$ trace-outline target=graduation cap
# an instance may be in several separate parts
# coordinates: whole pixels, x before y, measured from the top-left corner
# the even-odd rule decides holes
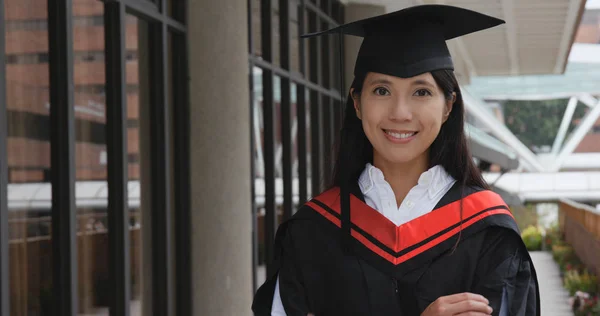
[[[496,26],[504,23],[504,21],[478,12],[458,7],[445,5],[419,5],[386,14],[341,25],[331,29],[301,36],[307,38],[329,34],[352,35],[364,38],[358,54],[354,70],[355,76],[369,72],[376,72],[403,78],[412,77],[429,71],[444,69],[454,70],[454,66],[446,42],[447,40]]]

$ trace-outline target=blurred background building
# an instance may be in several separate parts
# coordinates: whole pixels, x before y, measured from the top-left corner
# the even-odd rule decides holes
[[[265,280],[276,226],[327,185],[332,173],[332,154],[359,40],[348,36],[341,44],[336,36],[302,41],[298,35],[417,4],[437,2],[425,0],[370,0],[352,1],[320,0],[254,0],[233,2],[201,0],[0,0],[0,51],[0,62],[5,68],[0,77],[0,316],[58,315],[249,315],[253,291]],[[469,112],[467,130],[474,158],[490,183],[516,209],[532,204],[558,207],[565,201],[575,201],[593,209],[600,203],[600,4],[598,0],[533,0],[471,1],[449,0],[444,3],[470,8],[507,20],[506,25],[449,42]],[[586,233],[600,237],[600,219],[595,229]],[[344,60],[338,60],[340,45],[344,50]],[[347,77],[337,76],[342,66]]]

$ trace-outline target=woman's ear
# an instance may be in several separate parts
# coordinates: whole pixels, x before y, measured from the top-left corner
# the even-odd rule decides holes
[[[449,117],[450,114],[453,108],[453,104],[457,101],[456,100],[457,97],[455,92],[453,92],[452,95],[452,99],[446,101],[446,105],[444,109],[444,111],[443,122],[445,123]]]
[[[354,88],[351,88],[350,93],[351,98],[352,96],[354,108],[357,116],[361,121],[362,119],[362,117],[360,109],[360,99],[359,95],[355,94],[354,91],[355,91]]]

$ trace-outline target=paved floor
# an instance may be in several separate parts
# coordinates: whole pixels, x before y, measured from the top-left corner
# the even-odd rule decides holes
[[[569,305],[569,293],[563,288],[558,265],[554,261],[550,252],[530,252],[537,274],[540,287],[541,311],[543,316],[574,316]]]

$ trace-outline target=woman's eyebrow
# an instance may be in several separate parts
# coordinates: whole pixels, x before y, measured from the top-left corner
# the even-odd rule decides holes
[[[376,78],[369,81],[369,85],[382,84],[390,85],[393,83],[389,80],[384,78]]]
[[[420,85],[424,85],[428,86],[432,88],[435,88],[435,85],[426,80],[420,79],[413,81],[412,84],[414,86]]]

